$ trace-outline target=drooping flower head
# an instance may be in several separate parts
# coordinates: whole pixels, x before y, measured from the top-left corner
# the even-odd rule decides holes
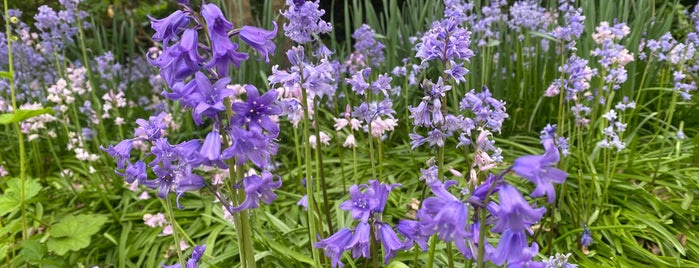
[[[532,197],[539,197],[547,194],[549,204],[554,202],[556,195],[553,183],[559,184],[564,182],[567,177],[567,173],[555,167],[559,161],[560,157],[559,153],[552,139],[545,139],[543,143],[545,150],[545,154],[540,156],[532,156],[534,155],[525,156],[515,159],[512,170],[520,176],[534,183],[537,186],[531,194]]]

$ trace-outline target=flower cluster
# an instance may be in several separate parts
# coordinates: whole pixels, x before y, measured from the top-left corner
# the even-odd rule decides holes
[[[319,0],[314,1],[298,0],[287,0],[286,4],[290,7],[281,14],[288,19],[289,23],[284,25],[285,35],[296,43],[303,44],[313,41],[312,35],[327,33],[332,30],[331,24],[321,19],[321,16],[326,13],[323,9],[319,9]]]
[[[228,207],[229,211],[239,211],[258,207],[259,199],[268,204],[277,198],[273,191],[281,186],[281,181],[268,171],[272,155],[276,154],[278,146],[275,141],[279,133],[279,127],[274,119],[283,109],[276,104],[277,91],[272,90],[262,95],[254,85],[244,85],[244,93],[234,91],[229,85],[231,81],[229,76],[230,65],[239,66],[241,62],[248,59],[248,54],[238,51],[238,45],[230,39],[230,35],[237,35],[263,57],[274,52],[275,46],[270,41],[276,33],[276,29],[269,31],[248,26],[236,30],[215,4],[204,4],[201,9],[202,21],[188,4],[181,4],[183,10],[176,11],[164,19],[150,19],[155,32],[153,39],[163,43],[163,51],[158,55],[149,55],[149,62],[160,69],[160,75],[171,91],[163,91],[163,95],[171,100],[179,101],[182,106],[192,110],[192,119],[200,127],[211,121],[211,128],[203,140],[195,139],[171,145],[164,132],[167,127],[164,112],[146,119],[137,120],[138,127],[134,132],[134,137],[103,149],[118,161],[116,173],[130,183],[136,182],[149,188],[156,189],[160,198],[166,198],[169,192],[174,191],[177,195],[177,203],[180,208],[179,198],[186,192],[198,190],[205,186],[205,179],[196,172],[197,168],[241,169],[245,164],[250,163],[263,171],[260,175],[252,174],[233,182],[235,188],[244,188],[246,199],[235,207]],[[151,158],[130,162],[131,151],[136,143],[149,145]],[[156,179],[148,179],[147,167],[152,170]],[[229,167],[228,162],[235,163],[235,167]]]
[[[374,180],[370,180],[369,184],[353,185],[349,187],[350,199],[341,203],[340,208],[351,212],[353,218],[359,222],[354,230],[343,228],[327,238],[316,243],[314,247],[324,249],[326,256],[331,258],[332,267],[345,266],[341,261],[342,252],[351,250],[353,258],[358,258],[360,257],[369,258],[371,245],[381,242],[385,253],[384,258],[384,263],[388,264],[389,260],[393,258],[398,250],[404,249],[404,244],[398,237],[391,225],[381,221],[381,215],[384,211],[389,193],[396,187],[400,186],[400,184],[384,184]],[[372,232],[375,236],[371,236]]]
[[[601,46],[592,51],[591,55],[601,57],[598,61],[602,67],[605,74],[604,80],[615,90],[620,88],[620,84],[624,83],[627,79],[627,70],[623,67],[634,60],[633,54],[629,53],[629,51],[617,42],[630,33],[630,28],[623,23],[616,24],[610,27],[608,22],[601,22],[593,36],[594,41]]]
[[[354,48],[356,53],[358,53],[362,55],[370,65],[374,67],[377,66],[384,61],[384,51],[385,45],[374,38],[376,34],[374,30],[370,28],[370,26],[364,23],[360,28],[356,29],[352,36],[355,40]]]

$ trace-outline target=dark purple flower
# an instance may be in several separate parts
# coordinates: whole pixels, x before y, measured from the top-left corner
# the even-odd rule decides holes
[[[201,72],[197,72],[195,78],[197,85],[197,90],[191,94],[188,100],[196,104],[192,113],[194,122],[198,125],[203,124],[202,115],[207,117],[214,118],[221,112],[225,111],[226,108],[223,103],[223,99],[236,93],[231,89],[227,88],[227,86],[230,82],[230,78],[226,77],[220,79],[212,85],[208,77]]]
[[[155,34],[152,36],[153,40],[164,43],[162,47],[167,48],[169,40],[176,39],[178,34],[183,31],[189,22],[189,18],[181,10],[177,10],[167,17],[159,20],[152,17],[148,16],[151,22],[151,28],[155,30]]]
[[[249,129],[259,129],[260,131],[263,129],[275,135],[279,134],[279,126],[269,117],[273,115],[278,115],[282,113],[282,108],[274,103],[278,93],[276,90],[271,90],[260,96],[256,87],[252,85],[244,85],[247,93],[245,102],[236,102],[231,105],[231,108],[235,114],[231,118],[231,124],[242,128],[246,123]]]
[[[533,243],[531,249],[528,245],[528,241],[525,232],[519,232],[508,229],[502,233],[498,243],[498,245],[494,252],[490,256],[490,260],[497,265],[502,265],[506,262],[508,263],[508,267],[536,267],[534,266],[526,266],[520,264],[522,264],[531,262],[532,257],[536,256],[538,251],[538,247],[536,243]]]
[[[116,171],[115,172],[118,176],[123,177],[126,182],[130,184],[136,181],[140,183],[147,179],[146,166],[144,162],[139,160],[134,164],[129,163],[124,172],[123,173]]]
[[[314,248],[320,248],[324,250],[326,256],[331,258],[331,263],[333,268],[338,266],[343,267],[345,266],[341,261],[342,254],[345,250],[347,246],[353,238],[352,231],[346,228],[342,228],[333,235],[314,244]]]
[[[351,211],[354,219],[366,222],[371,215],[373,210],[379,205],[379,201],[376,197],[374,189],[370,188],[365,185],[353,185],[349,187],[350,199],[345,201],[340,205],[340,209]],[[363,193],[361,192],[361,188],[365,189]]]
[[[255,165],[260,168],[266,167],[270,160],[270,155],[276,154],[279,145],[274,140],[273,136],[264,134],[259,130],[254,129],[248,130],[235,126],[234,126],[229,130],[229,134],[232,139],[232,145],[223,151],[222,156],[225,160],[236,156],[238,165],[243,165],[248,159]]]
[[[211,166],[215,165],[222,169],[227,169],[228,165],[222,160],[224,160],[221,155],[221,140],[219,132],[216,126],[214,126],[213,130],[207,134],[206,138],[201,147],[198,153],[198,157],[202,165]]]
[[[135,121],[140,126],[135,129],[134,134],[135,138],[144,138],[149,141],[154,141],[162,136],[162,131],[166,129],[167,127],[163,120],[167,114],[165,112],[161,112],[156,116],[150,116],[148,121],[140,118]]]
[[[195,73],[201,67],[198,65],[206,60],[198,54],[198,40],[197,31],[193,29],[186,29],[182,35],[180,42],[167,48],[157,59],[153,60],[148,57],[150,63],[155,66],[161,68],[160,73],[162,77],[171,88],[178,82],[182,82],[187,77]]]
[[[115,159],[117,163],[117,167],[121,169],[128,163],[129,163],[130,153],[133,147],[133,140],[129,139],[126,139],[117,144],[116,146],[110,145],[106,148],[100,146],[101,149],[106,152]]]
[[[271,31],[251,26],[243,26],[239,34],[241,39],[257,51],[261,58],[264,57],[266,63],[269,63],[269,55],[274,53],[276,46],[272,40],[275,38],[277,31],[277,24],[273,20],[274,29]]]
[[[244,201],[237,207],[232,210],[236,212],[248,209],[251,209],[259,207],[259,200],[262,200],[265,204],[270,204],[275,200],[277,196],[274,191],[282,186],[282,182],[280,177],[274,175],[267,171],[263,171],[261,175],[252,175],[244,178],[243,180],[246,197]],[[274,180],[275,176],[279,180]]]
[[[382,244],[385,252],[384,259],[384,263],[388,264],[390,260],[396,256],[397,251],[403,248],[403,244],[398,237],[390,225],[385,223],[379,222],[376,230],[378,234],[377,238]]]
[[[215,66],[218,73],[224,76],[228,75],[229,64],[232,64],[238,67],[242,61],[247,60],[248,56],[247,54],[237,51],[238,45],[230,40],[227,32],[233,29],[233,24],[227,20],[219,8],[214,4],[205,4],[202,8],[201,13],[204,18],[208,28],[212,46],[213,57],[210,62],[205,65],[205,68],[211,68]]]
[[[552,183],[563,183],[567,177],[567,173],[555,167],[560,158],[559,153],[552,139],[547,139],[542,142],[545,148],[545,154],[541,156],[525,156],[515,159],[512,170],[520,176],[536,184],[536,187],[531,194],[532,197],[539,197],[546,194],[548,198],[548,202],[552,204],[555,199],[555,190]]]
[[[370,253],[371,225],[364,221],[358,224],[355,229],[354,234],[350,242],[346,245],[345,250],[352,250],[352,254],[353,258],[357,258],[361,256],[368,259]]]

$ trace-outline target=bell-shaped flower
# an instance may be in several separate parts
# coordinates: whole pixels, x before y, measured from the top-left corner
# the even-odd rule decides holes
[[[115,172],[118,176],[123,177],[126,182],[130,184],[137,181],[141,183],[147,179],[146,166],[144,162],[140,160],[133,164],[129,163],[124,172],[123,173],[116,171]]]
[[[232,139],[232,145],[223,151],[222,156],[225,160],[236,156],[238,165],[243,165],[248,159],[259,168],[265,168],[270,160],[270,155],[276,154],[278,148],[278,144],[274,140],[272,136],[263,134],[260,130],[253,129],[247,130],[233,125],[229,131],[229,135]]]
[[[547,195],[549,204],[554,202],[556,195],[553,183],[563,183],[567,177],[567,173],[554,166],[559,162],[560,158],[559,152],[554,143],[554,139],[545,139],[543,143],[545,150],[545,154],[540,156],[525,156],[515,159],[512,169],[518,175],[534,183],[536,186],[534,190],[531,194],[532,198]]]
[[[149,56],[148,58],[149,62],[155,66],[161,68],[160,75],[166,82],[168,86],[172,87],[178,82],[182,82],[187,77],[193,74],[199,70],[200,66],[199,64],[204,62],[205,59],[198,54],[198,35],[196,30],[192,29],[188,29],[183,32],[180,42],[179,42],[174,45],[169,47],[156,59],[151,61]]]
[[[151,22],[151,28],[155,30],[155,32],[152,38],[155,41],[162,42],[165,49],[168,45],[168,42],[173,39],[176,39],[178,34],[187,26],[189,22],[189,18],[181,10],[177,10],[170,15],[165,18],[159,20],[152,17],[148,16]]]
[[[133,140],[127,139],[120,142],[115,146],[110,144],[107,148],[100,146],[101,149],[106,152],[116,160],[118,168],[123,169],[128,162],[129,164],[130,153],[133,147]]]
[[[384,258],[384,264],[388,264],[390,260],[396,256],[397,251],[403,248],[403,244],[398,237],[390,225],[379,221],[376,232],[378,233],[377,239],[382,243],[382,245],[385,253]]]
[[[447,191],[449,187],[456,184],[456,181],[451,180],[444,183],[436,179],[430,186],[431,190],[436,196],[427,198],[422,202],[422,208],[417,212],[417,217],[421,222],[423,231],[425,235],[429,235],[437,233],[441,241],[449,242],[454,241],[458,247],[464,243],[464,239],[469,235],[466,229],[468,218],[468,207],[453,195]]]
[[[274,39],[277,33],[277,24],[273,20],[274,29],[271,31],[251,26],[243,26],[239,34],[241,39],[246,43],[255,49],[260,56],[265,58],[265,63],[269,63],[269,55],[274,53],[276,46],[272,40]]]
[[[224,160],[221,155],[221,139],[220,134],[216,126],[214,126],[213,130],[207,134],[206,138],[203,143],[198,153],[197,157],[202,164],[207,166],[211,166],[215,165],[222,169],[227,169],[228,165],[222,160]]]
[[[370,254],[371,225],[366,222],[361,222],[356,226],[354,234],[352,238],[345,248],[347,250],[352,250],[352,255],[355,259],[361,256],[365,258],[369,258]]]
[[[230,78],[226,77],[220,79],[212,85],[208,77],[201,72],[197,72],[195,76],[197,85],[197,89],[190,97],[193,103],[196,103],[192,113],[194,121],[197,125],[201,125],[203,123],[202,116],[206,116],[212,118],[216,117],[221,112],[225,111],[226,108],[223,103],[223,99],[236,93],[226,86],[230,83]]]
[[[324,250],[326,256],[330,258],[332,267],[344,267],[344,265],[341,261],[342,254],[347,246],[353,238],[352,231],[346,228],[342,228],[331,236],[317,242],[314,245],[315,248],[320,248]]]
[[[243,178],[244,188],[246,195],[245,200],[238,206],[232,209],[236,212],[248,209],[251,209],[259,207],[259,200],[262,200],[265,204],[270,204],[275,200],[277,196],[274,191],[282,186],[282,182],[280,176],[275,177],[279,180],[274,180],[275,176],[267,171],[263,171],[261,175],[251,175]]]

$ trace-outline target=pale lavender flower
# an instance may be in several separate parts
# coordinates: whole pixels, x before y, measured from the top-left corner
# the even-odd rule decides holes
[[[515,173],[537,185],[531,195],[533,197],[539,197],[545,194],[548,198],[548,202],[551,203],[555,200],[555,190],[552,183],[563,183],[567,177],[567,173],[555,167],[560,158],[559,153],[552,139],[547,139],[542,142],[545,148],[545,154],[540,156],[529,155],[515,159],[512,169]]]
[[[285,35],[295,42],[301,44],[313,41],[312,34],[321,34],[330,32],[332,30],[332,26],[321,18],[325,12],[323,9],[319,9],[319,0],[313,1],[287,0],[286,2],[288,9],[281,14],[288,19],[289,23],[283,25],[285,31]]]

